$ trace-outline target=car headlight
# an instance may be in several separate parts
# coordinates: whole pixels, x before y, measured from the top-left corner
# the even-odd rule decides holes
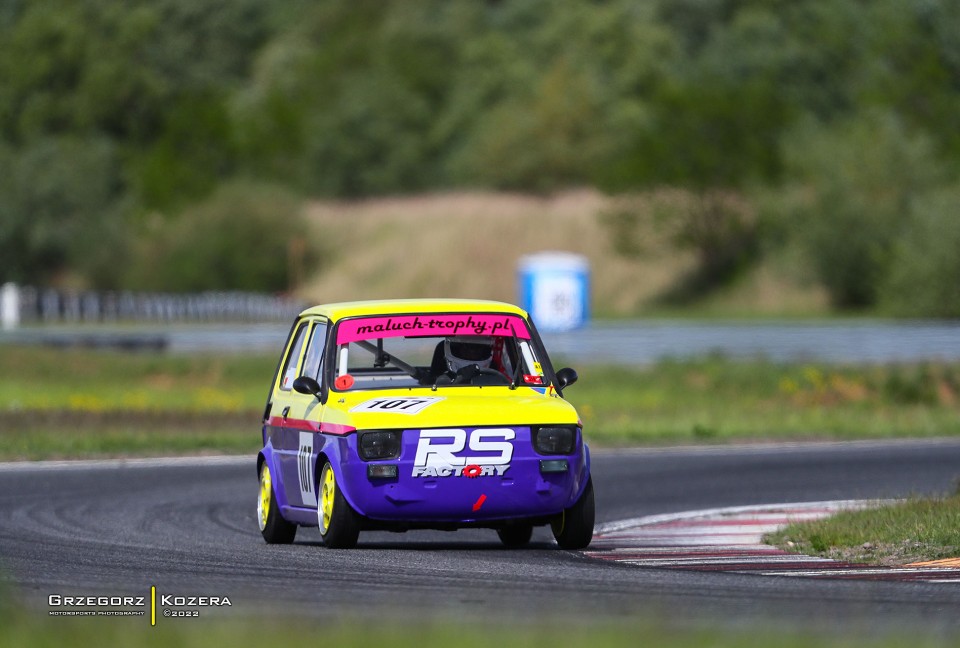
[[[400,454],[401,444],[401,436],[399,431],[393,430],[360,431],[359,436],[358,452],[363,460],[377,460],[397,458]]]
[[[533,429],[534,447],[538,453],[550,455],[565,454],[572,454],[575,448],[577,436],[575,426],[544,426]]]

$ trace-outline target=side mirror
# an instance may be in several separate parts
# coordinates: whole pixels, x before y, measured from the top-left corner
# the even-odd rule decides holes
[[[318,382],[314,378],[307,376],[299,376],[294,382],[292,386],[296,392],[306,395],[311,395],[320,398],[322,390]]]
[[[578,379],[578,374],[574,369],[567,367],[559,370],[556,375],[558,386],[562,389],[575,383]],[[294,386],[296,388],[296,382]]]

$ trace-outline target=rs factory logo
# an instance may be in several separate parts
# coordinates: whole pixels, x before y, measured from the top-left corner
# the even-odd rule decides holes
[[[504,475],[510,467],[513,451],[512,441],[516,435],[514,430],[507,428],[477,429],[470,432],[469,437],[465,429],[445,429],[421,430],[412,473],[412,477],[458,477],[462,476],[470,478]],[[485,453],[457,456],[468,448],[471,453]]]

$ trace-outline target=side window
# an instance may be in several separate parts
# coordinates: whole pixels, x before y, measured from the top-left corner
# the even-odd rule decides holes
[[[306,355],[300,375],[310,377],[320,381],[320,377],[328,325],[326,321],[319,321],[314,327],[307,348]]]
[[[304,322],[299,327],[295,335],[289,354],[286,359],[283,371],[280,385],[280,389],[284,391],[290,391],[297,376],[297,369],[308,327],[308,323]]]

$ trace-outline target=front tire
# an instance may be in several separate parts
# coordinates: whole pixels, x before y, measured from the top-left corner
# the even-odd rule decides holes
[[[297,529],[297,525],[290,523],[281,516],[272,485],[272,479],[268,465],[266,461],[261,465],[260,476],[260,490],[257,507],[257,515],[258,523],[262,536],[268,544],[288,544],[293,542]]]
[[[360,527],[360,517],[352,508],[343,496],[340,488],[336,482],[335,474],[329,462],[324,464],[320,479],[318,505],[318,522],[323,543],[329,548],[351,548],[355,546],[358,539]]]
[[[595,520],[594,492],[592,484],[592,478],[588,478],[586,487],[582,495],[574,505],[567,509],[551,522],[553,534],[559,546],[564,549],[573,550],[583,549],[589,545],[592,539]]]

